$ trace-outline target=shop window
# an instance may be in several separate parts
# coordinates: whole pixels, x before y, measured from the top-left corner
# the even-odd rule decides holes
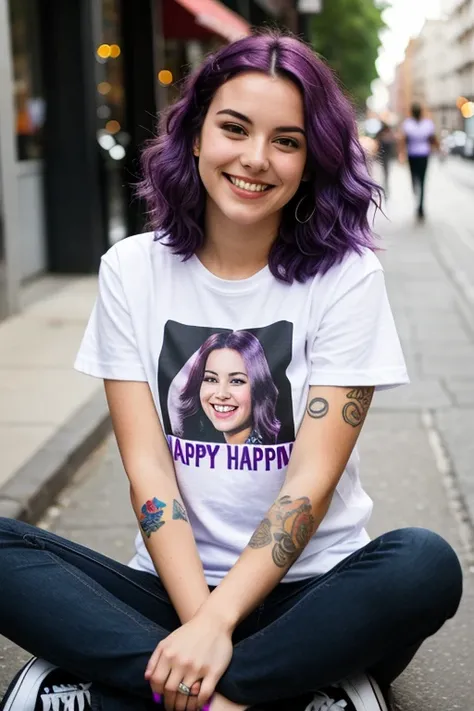
[[[126,215],[123,166],[130,140],[125,124],[125,101],[123,55],[121,44],[121,17],[119,0],[100,0],[101,14],[96,41],[95,56],[96,54],[97,137],[105,171],[106,183],[106,210],[109,227],[109,239],[112,244],[126,235]]]
[[[36,0],[9,0],[9,11],[11,31],[15,113],[17,144],[17,159],[21,161],[43,158],[43,132],[46,110],[43,88],[39,29],[38,8]]]

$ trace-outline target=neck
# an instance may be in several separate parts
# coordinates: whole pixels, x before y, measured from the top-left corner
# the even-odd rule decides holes
[[[197,255],[206,268],[218,277],[231,280],[248,278],[263,268],[268,262],[269,251],[277,235],[280,217],[278,213],[274,215],[263,223],[247,226],[238,225],[232,222],[220,212],[212,201],[208,200],[205,217],[205,239],[204,244]]]
[[[249,437],[252,431],[252,427],[248,427],[243,430],[225,433],[224,432],[224,437],[227,444],[244,444]]]

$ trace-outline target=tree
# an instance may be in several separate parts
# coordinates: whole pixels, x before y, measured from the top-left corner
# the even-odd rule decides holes
[[[370,85],[377,75],[375,64],[380,43],[379,33],[385,25],[382,19],[383,6],[379,4],[375,5],[374,0],[323,0],[323,8],[320,14],[312,16],[310,23],[310,36],[312,45],[317,52],[324,57],[333,69],[359,109],[365,108],[365,103],[370,93]]]

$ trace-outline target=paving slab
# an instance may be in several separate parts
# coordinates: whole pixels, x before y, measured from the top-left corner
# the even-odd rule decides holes
[[[71,462],[79,463],[78,453],[88,456],[84,443],[96,446],[99,440],[90,435],[102,436],[107,415],[101,382],[76,373],[72,367],[97,291],[97,279],[93,277],[46,279],[44,290],[40,282],[28,291],[40,296],[39,300],[25,299],[25,308],[21,313],[0,323],[0,479],[0,510],[16,511],[17,516],[36,516],[40,514],[39,505],[48,505],[47,493],[56,492],[58,481],[64,481],[64,473],[70,473]],[[89,421],[84,424],[84,411],[88,411]]]

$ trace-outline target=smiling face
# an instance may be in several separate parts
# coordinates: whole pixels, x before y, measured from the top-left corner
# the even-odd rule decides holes
[[[304,126],[304,109],[300,90],[288,79],[270,77],[258,72],[248,72],[237,76],[222,85],[216,93],[209,107],[199,139],[199,172],[208,195],[208,209],[216,210],[235,224],[250,225],[272,221],[279,224],[282,209],[297,191],[303,176],[307,153]]]
[[[235,350],[225,348],[212,351],[207,358],[204,375],[200,390],[200,400],[203,411],[217,430],[227,435],[242,433],[242,441],[246,439],[250,433],[252,425],[252,413],[251,390],[249,378],[242,356]]]

